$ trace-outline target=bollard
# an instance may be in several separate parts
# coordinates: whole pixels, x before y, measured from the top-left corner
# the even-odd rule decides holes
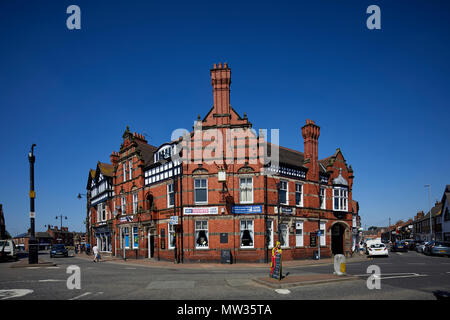
[[[334,270],[335,270],[334,274],[336,274],[340,276],[345,275],[346,269],[345,260],[346,260],[344,255],[340,254],[336,254],[334,258]]]

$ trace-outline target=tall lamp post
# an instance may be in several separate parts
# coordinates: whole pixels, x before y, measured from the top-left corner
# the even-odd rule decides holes
[[[30,200],[30,228],[29,251],[28,256],[29,260],[29,264],[38,264],[38,251],[37,242],[35,236],[35,204],[34,175],[34,162],[35,164],[34,148],[37,144],[32,144],[31,150],[28,155],[30,166],[30,190],[29,194]]]
[[[429,210],[430,214],[430,241],[432,241],[432,215],[431,198],[431,185],[428,184],[424,186],[426,187],[424,188],[428,188],[428,194],[429,202],[430,212]]]
[[[86,218],[85,222],[86,226],[86,231],[87,243],[90,243],[90,231],[89,212],[89,201],[90,199],[89,194],[79,193],[77,197],[80,201],[84,196],[87,200],[86,209]]]

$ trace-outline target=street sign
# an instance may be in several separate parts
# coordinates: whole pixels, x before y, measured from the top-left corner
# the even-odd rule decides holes
[[[178,216],[171,216],[170,219],[170,225],[178,225]]]
[[[281,280],[281,254],[277,253],[276,256],[275,261],[275,265],[273,271],[273,272],[271,275],[271,277],[276,279]]]
[[[317,236],[320,236],[321,235],[321,231],[320,229],[317,233]]]

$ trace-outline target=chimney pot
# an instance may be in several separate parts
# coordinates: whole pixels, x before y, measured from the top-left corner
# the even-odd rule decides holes
[[[219,63],[218,68],[221,69],[222,67],[222,63]]]

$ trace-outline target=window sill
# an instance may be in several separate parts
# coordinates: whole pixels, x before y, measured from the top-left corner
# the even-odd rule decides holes
[[[241,250],[254,250],[255,249],[254,246],[252,247],[240,247]]]

